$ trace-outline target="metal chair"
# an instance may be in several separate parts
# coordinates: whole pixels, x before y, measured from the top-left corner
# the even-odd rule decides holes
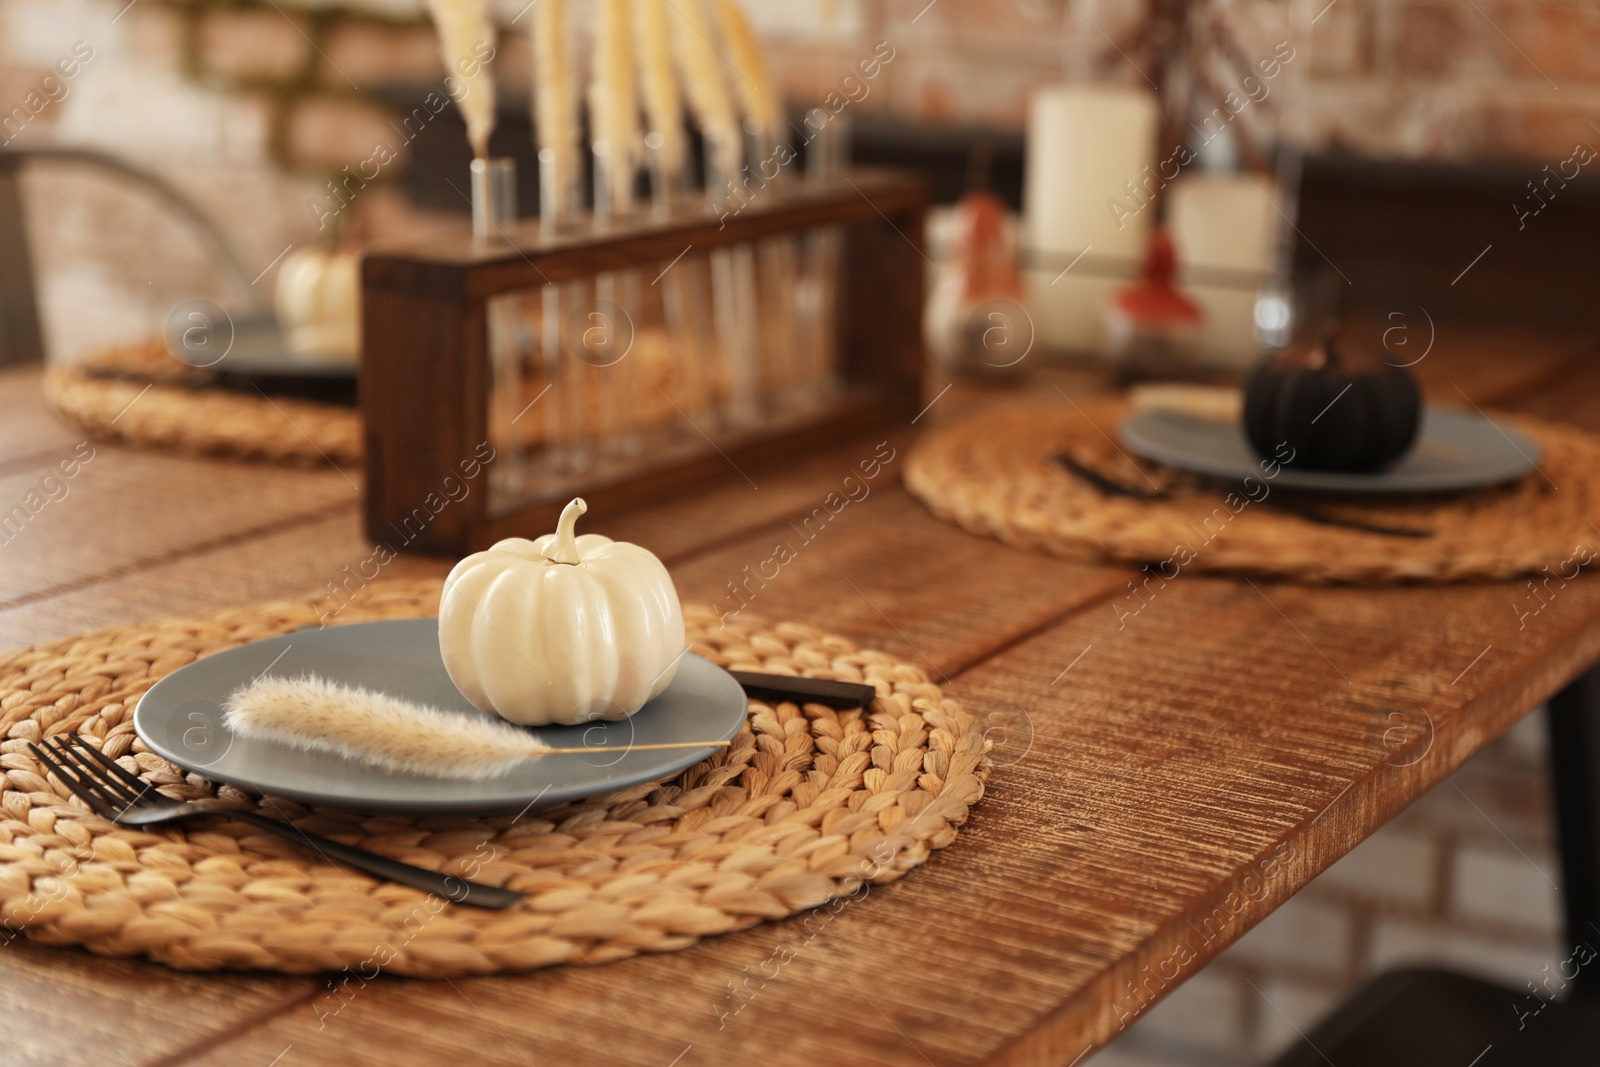
[[[157,174],[111,154],[93,149],[50,145],[20,146],[0,147],[0,366],[42,361],[45,353],[22,198],[21,171],[29,161],[63,162],[98,168],[121,176],[157,196],[195,226],[213,252],[235,278],[252,314],[270,319],[271,312],[254,286],[245,264],[222,229],[182,191]]]
[[[1414,969],[1388,972],[1373,979],[1269,1066],[1274,1067],[1420,1067],[1591,1067],[1600,1062],[1600,668],[1592,668],[1552,698],[1547,708],[1556,815],[1562,865],[1562,889],[1568,959],[1552,973],[1529,975],[1529,987],[1519,989],[1444,970]]]

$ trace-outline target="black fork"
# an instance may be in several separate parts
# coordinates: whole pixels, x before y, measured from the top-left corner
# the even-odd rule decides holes
[[[451,902],[493,909],[509,908],[526,898],[526,894],[431,871],[315,835],[289,823],[271,819],[250,811],[177,800],[165,796],[76,735],[47,738],[42,746],[29,743],[30,750],[55,777],[98,815],[117,824],[144,827],[203,816],[225,816],[264,829],[317,852],[326,860],[336,861],[374,875],[444,897]]]

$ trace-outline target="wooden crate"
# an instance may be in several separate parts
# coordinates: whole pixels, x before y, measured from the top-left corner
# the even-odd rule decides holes
[[[601,514],[665,498],[700,484],[730,478],[836,435],[911,417],[918,408],[923,352],[921,328],[926,262],[921,250],[926,191],[917,179],[876,170],[855,171],[825,185],[802,183],[765,189],[737,214],[687,213],[664,220],[641,219],[613,225],[606,233],[545,235],[534,219],[521,224],[496,246],[475,245],[467,233],[396,247],[374,247],[363,258],[360,402],[365,426],[365,526],[373,541],[432,554],[464,554],[510,536],[534,536],[552,530],[562,504],[580,494]],[[654,272],[689,248],[698,253],[829,225],[844,233],[836,294],[839,395],[809,417],[779,426],[716,432],[690,454],[644,455],[621,470],[567,477],[510,507],[494,506],[486,478],[476,478],[462,498],[446,500],[446,479],[463,480],[459,466],[489,440],[491,372],[488,354],[487,301],[499,295],[630,268]]]

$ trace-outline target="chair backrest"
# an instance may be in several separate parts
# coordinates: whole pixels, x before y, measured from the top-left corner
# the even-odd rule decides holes
[[[20,183],[23,155],[0,154],[0,367],[41,361],[44,356],[44,346],[24,217]]]
[[[46,356],[24,214],[20,179],[23,166],[30,160],[72,163],[108,170],[155,194],[185,217],[200,233],[237,282],[250,310],[270,316],[270,307],[257,290],[245,264],[220,226],[177,187],[155,173],[113,155],[92,149],[52,145],[10,146],[0,149],[0,367],[40,361]]]

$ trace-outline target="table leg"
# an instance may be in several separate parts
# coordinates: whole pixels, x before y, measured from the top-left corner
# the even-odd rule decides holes
[[[1600,950],[1600,665],[1591,668],[1550,699],[1547,710],[1555,812],[1561,858],[1564,914],[1568,951],[1580,943]],[[1571,996],[1593,1001],[1600,1000],[1600,960],[1580,970],[1572,982]]]

